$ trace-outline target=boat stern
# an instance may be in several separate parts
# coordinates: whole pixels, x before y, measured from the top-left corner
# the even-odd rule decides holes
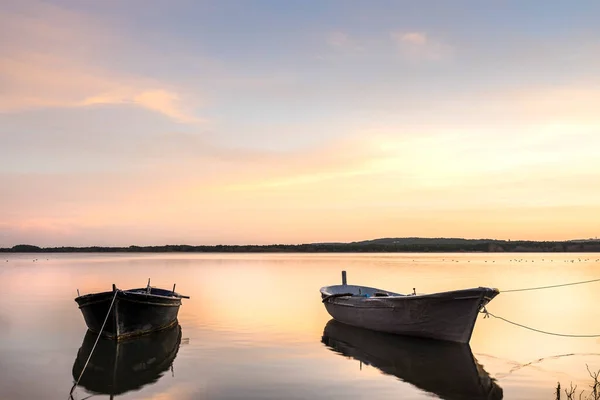
[[[93,332],[97,333],[101,331],[104,336],[115,336],[116,332],[116,326],[114,308],[111,310],[111,304],[114,296],[114,292],[101,292],[103,293],[87,294],[89,295],[78,296],[75,300],[81,312],[87,327]],[[105,319],[107,320],[103,330],[102,327]],[[107,317],[110,309],[110,315]]]

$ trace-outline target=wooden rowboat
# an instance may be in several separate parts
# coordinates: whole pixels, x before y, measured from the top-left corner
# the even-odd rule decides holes
[[[175,286],[170,290],[151,287],[148,280],[148,286],[144,288],[121,290],[114,285],[112,291],[84,295],[74,298],[82,313],[88,329],[105,337],[118,340],[141,335],[171,327],[177,324],[177,317],[182,298],[190,298],[175,292]],[[106,319],[106,324],[102,327]]]
[[[429,294],[401,294],[370,287],[346,284],[345,271],[342,272],[342,285],[327,286],[320,289],[322,300],[328,313],[337,321],[357,327],[396,334],[429,338],[464,343],[469,342],[479,311],[500,292],[495,288],[480,287]]]

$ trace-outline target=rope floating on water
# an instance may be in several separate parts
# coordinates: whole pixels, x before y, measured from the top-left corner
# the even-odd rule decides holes
[[[564,337],[583,338],[591,338],[600,337],[600,334],[585,334],[581,335],[577,334],[565,334],[550,332],[538,329],[533,328],[522,324],[511,321],[499,316],[490,313],[484,306],[483,309],[479,312],[485,314],[484,318],[489,318],[489,316],[499,319],[513,325],[526,329],[536,332],[548,335]]]
[[[561,284],[546,286],[527,288],[518,289],[506,290],[502,290],[501,293],[527,291],[545,289],[561,287],[575,285],[595,282],[599,282],[600,278],[596,279],[569,283],[563,284]]]
[[[95,349],[110,314],[113,305],[119,290],[115,290],[115,292],[105,318],[94,344],[87,359],[79,376],[70,391],[69,398],[72,398],[73,391],[79,383],[82,377]]]

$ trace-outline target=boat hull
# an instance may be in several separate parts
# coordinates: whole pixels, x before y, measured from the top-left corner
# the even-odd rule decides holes
[[[95,333],[101,333],[102,336],[119,340],[130,337],[142,335],[168,328],[176,324],[179,308],[181,304],[181,298],[173,296],[160,296],[132,291],[124,291],[118,290],[114,299],[114,304],[110,307],[116,292],[106,292],[82,296],[75,299],[78,304],[89,330]],[[103,330],[102,325],[110,308],[110,312]]]
[[[346,296],[327,298],[331,291],[322,290],[322,295],[326,309],[335,320],[349,325],[383,332],[463,343],[469,343],[479,310],[499,293],[496,289],[486,288],[476,288],[426,295],[394,295],[383,297]],[[343,292],[344,288],[358,288],[339,284],[334,291]]]

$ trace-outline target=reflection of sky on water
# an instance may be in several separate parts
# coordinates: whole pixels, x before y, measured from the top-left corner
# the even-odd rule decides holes
[[[154,285],[169,287],[175,282],[180,293],[192,296],[181,307],[182,344],[174,363],[174,378],[167,372],[154,384],[118,397],[127,399],[216,398],[329,398],[336,392],[347,398],[402,396],[409,398],[427,398],[426,394],[411,385],[384,375],[376,368],[335,355],[321,343],[323,329],[329,319],[319,299],[319,287],[339,282],[339,270],[347,269],[349,281],[404,292],[416,287],[421,293],[462,287],[490,285],[505,289],[588,279],[596,276],[598,264],[558,262],[574,256],[567,254],[552,255],[553,263],[542,263],[541,258],[549,259],[548,255],[519,255],[536,261],[535,266],[511,263],[512,255],[250,255],[52,255],[33,263],[31,255],[10,255],[1,277],[6,284],[0,296],[0,398],[65,398],[72,383],[71,369],[86,330],[74,300],[78,288],[82,294],[109,288],[113,282],[122,288],[142,286],[150,276]],[[600,341],[593,339],[566,339],[540,335],[516,328],[497,320],[479,318],[470,344],[473,354],[491,376],[497,378],[506,398],[524,399],[545,396],[558,382],[588,385],[587,364],[600,368],[600,357],[589,353],[600,353]],[[571,333],[600,333],[599,291],[592,284],[562,289],[526,293],[501,294],[489,306],[490,311],[518,322],[552,331]],[[577,354],[514,369],[520,365],[548,356],[570,353]],[[483,261],[496,260],[493,266]],[[460,260],[452,265],[448,259]]]

